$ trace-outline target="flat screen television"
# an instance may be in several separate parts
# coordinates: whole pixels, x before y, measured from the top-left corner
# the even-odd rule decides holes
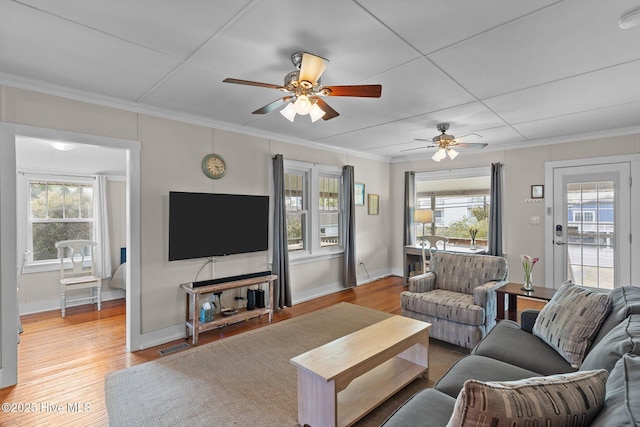
[[[269,210],[269,196],[181,192],[169,192],[169,261],[220,256],[268,250]]]

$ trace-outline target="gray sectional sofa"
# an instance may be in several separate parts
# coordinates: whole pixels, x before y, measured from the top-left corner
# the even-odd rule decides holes
[[[640,302],[640,288],[628,286],[606,291],[573,285],[563,285],[542,312],[527,311],[523,314],[522,327],[516,322],[503,320],[465,357],[458,362],[431,388],[420,391],[407,401],[384,422],[383,427],[413,426],[456,426],[460,425],[493,426],[515,426],[536,425],[528,417],[537,411],[550,411],[547,425],[596,426],[640,426]],[[558,332],[551,327],[559,319],[564,325],[576,323],[569,337],[559,337]],[[586,314],[592,317],[581,324],[577,319]],[[577,358],[577,348],[583,345],[582,355]],[[590,332],[589,325],[599,321],[596,328]],[[580,336],[587,340],[580,345]],[[573,306],[574,299],[580,302]]]

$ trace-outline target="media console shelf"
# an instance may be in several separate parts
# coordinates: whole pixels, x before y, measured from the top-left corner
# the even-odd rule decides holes
[[[232,277],[227,281],[206,286],[194,287],[192,283],[181,284],[180,287],[186,291],[186,338],[187,340],[191,331],[193,345],[198,345],[198,333],[218,328],[225,325],[268,314],[270,323],[272,321],[273,307],[273,287],[278,275],[266,275],[257,277],[236,280]],[[269,292],[268,305],[263,308],[256,308],[252,310],[241,309],[236,313],[229,316],[217,315],[213,321],[204,323],[200,323],[199,312],[199,296],[211,294],[226,290],[239,288],[262,284],[268,282],[269,286]]]

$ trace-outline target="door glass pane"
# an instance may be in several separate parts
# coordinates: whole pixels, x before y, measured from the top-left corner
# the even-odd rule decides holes
[[[614,203],[615,199],[614,182],[609,180],[571,183],[566,184],[567,210],[567,249],[569,278],[576,284],[594,287],[613,288],[614,280],[615,250],[615,220]]]

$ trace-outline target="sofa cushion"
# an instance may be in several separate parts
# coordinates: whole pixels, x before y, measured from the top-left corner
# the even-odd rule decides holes
[[[631,314],[640,314],[640,287],[630,286],[623,286],[610,291],[602,290],[605,292],[610,292],[612,297],[612,308],[609,315],[603,324],[594,340],[594,345],[598,343],[603,337]]]
[[[501,320],[493,329],[472,351],[472,354],[481,355],[505,362],[535,372],[539,375],[548,375],[576,371],[558,352],[536,336],[521,329],[518,323],[508,320]]]
[[[640,355],[640,315],[635,315],[631,315],[625,319],[598,342],[588,353],[580,369],[582,370],[605,369],[611,371],[614,367],[617,361],[626,353]]]
[[[485,322],[485,310],[481,307],[473,303],[473,295],[440,289],[436,289],[432,291],[424,293],[403,292],[401,295],[401,307],[415,312],[424,313],[443,319],[451,320],[460,323],[475,325],[483,325]]]
[[[612,298],[610,293],[603,293],[572,284],[563,284],[553,297],[540,312],[533,327],[533,333],[559,352],[573,367],[579,368],[602,324],[611,310]]]
[[[456,400],[456,399],[433,389],[426,389],[417,393],[407,401],[390,416],[382,425],[382,427],[440,427],[445,425],[451,416]]]
[[[435,384],[434,388],[455,398],[463,387],[466,381],[472,379],[480,381],[511,381],[538,376],[540,374],[501,361],[478,355],[470,355],[461,359],[453,365],[443,377]]]
[[[453,413],[447,427],[459,426],[490,427],[500,425],[515,427],[535,425],[547,426],[564,425],[587,426],[596,417],[604,402],[608,372],[604,370],[578,372],[542,377],[535,377],[518,381],[500,382],[485,382],[470,380],[466,382],[457,399]],[[576,420],[576,423],[567,424],[567,420]]]
[[[640,387],[640,357],[632,355],[624,355],[616,364],[610,374],[606,384],[606,396],[603,407],[601,411],[591,425],[593,427],[608,427],[613,426],[620,427],[640,425],[640,395],[637,391]]]

